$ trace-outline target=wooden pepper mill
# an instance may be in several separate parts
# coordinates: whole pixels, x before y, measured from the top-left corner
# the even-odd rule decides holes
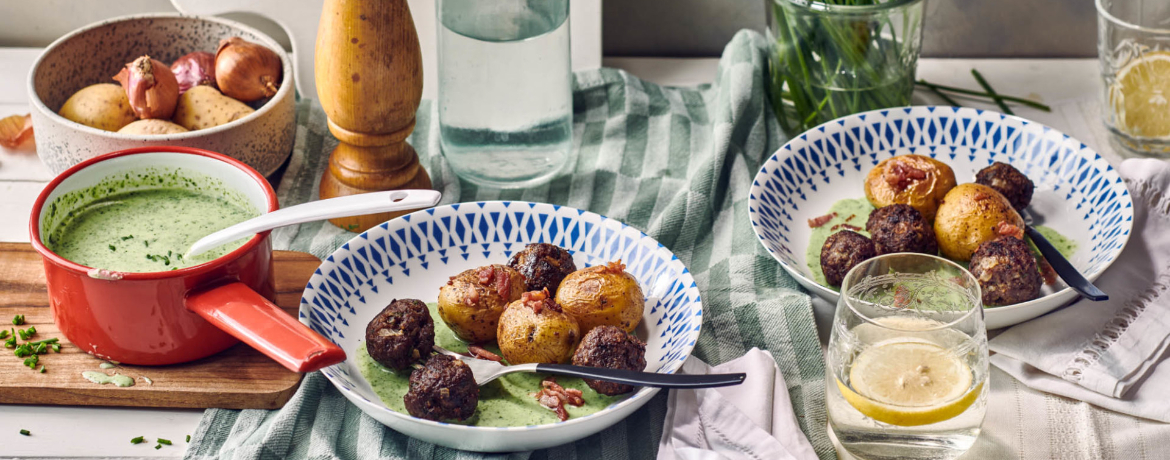
[[[320,21],[315,52],[315,73],[318,97],[328,119],[328,129],[341,142],[331,153],[328,167],[323,173],[319,191],[321,199],[371,192],[398,189],[430,189],[432,184],[413,147],[405,141],[414,128],[416,112],[420,104],[423,84],[422,58],[417,32],[406,0],[325,0]],[[410,211],[331,219],[332,223],[346,230],[360,232]]]

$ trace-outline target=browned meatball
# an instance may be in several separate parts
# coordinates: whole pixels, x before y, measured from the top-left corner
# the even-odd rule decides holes
[[[604,325],[593,328],[585,335],[572,358],[572,365],[641,371],[645,368],[645,343],[636,337],[615,326]],[[632,392],[636,387],[630,385],[591,379],[584,379],[586,384],[600,394],[612,396]]]
[[[938,251],[938,245],[932,224],[928,223],[919,211],[907,204],[892,204],[878,209],[870,214],[865,228],[871,235],[877,254],[903,253],[908,252],[935,255]]]
[[[555,245],[546,243],[528,244],[523,250],[514,254],[509,261],[508,265],[524,276],[529,291],[540,291],[545,288],[554,298],[558,287],[566,276],[577,270],[570,253],[565,249]]]
[[[1011,165],[1000,162],[996,162],[991,165],[979,171],[976,175],[975,183],[993,188],[1007,198],[1013,207],[1017,210],[1021,210],[1029,205],[1033,195],[1034,185],[1030,179]]]
[[[413,371],[409,379],[409,391],[404,397],[405,408],[413,416],[434,421],[451,420],[464,420],[474,415],[478,404],[479,390],[470,368],[460,360],[446,355],[436,354],[429,359],[424,366]]]
[[[999,306],[1019,303],[1038,298],[1043,281],[1038,269],[1036,260],[1025,242],[1012,236],[1002,236],[981,244],[972,256],[969,267],[972,274],[978,281],[982,292],[982,300],[985,305]]]
[[[435,338],[434,323],[424,302],[413,299],[394,300],[368,323],[365,336],[367,351],[374,360],[387,367],[397,370],[402,370],[430,355],[433,350]]]
[[[876,247],[873,241],[858,233],[846,229],[829,236],[822,247],[820,265],[828,284],[835,286],[840,285],[848,271],[858,264],[877,255]]]

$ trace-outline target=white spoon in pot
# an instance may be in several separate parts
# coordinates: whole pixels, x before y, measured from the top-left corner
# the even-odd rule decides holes
[[[428,208],[435,206],[441,200],[441,193],[433,190],[395,190],[354,195],[310,202],[274,211],[242,222],[204,237],[194,243],[183,257],[188,258],[198,255],[226,243],[261,232],[289,225],[342,217]]]

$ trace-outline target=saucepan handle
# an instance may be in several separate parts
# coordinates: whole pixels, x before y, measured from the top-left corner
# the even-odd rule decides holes
[[[241,282],[235,282],[210,289],[193,292],[186,297],[186,307],[217,327],[256,349],[291,370],[298,372],[310,372],[344,361],[347,357],[342,349],[295,319],[280,308]]]

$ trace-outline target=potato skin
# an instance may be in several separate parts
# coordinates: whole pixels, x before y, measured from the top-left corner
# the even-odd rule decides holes
[[[624,271],[625,265],[619,261],[581,269],[567,276],[561,283],[556,295],[557,301],[566,312],[574,317],[585,332],[601,325],[611,325],[632,333],[641,320],[644,308],[644,299],[642,291],[635,278]]]
[[[189,132],[186,128],[168,121],[159,119],[141,119],[133,122],[119,129],[117,133],[139,135],[162,135]]]
[[[475,269],[467,270],[452,278],[447,285],[442,286],[438,298],[438,312],[445,323],[463,340],[474,343],[496,340],[498,319],[510,303],[520,298],[527,289],[525,280],[520,273],[505,265],[495,264]],[[490,279],[485,283],[481,283],[480,273],[484,270],[491,270]],[[505,295],[499,294],[502,286]]]
[[[547,293],[537,292],[528,292],[521,299],[511,303],[499,318],[497,341],[504,358],[511,364],[536,363],[564,363],[570,360],[582,336],[578,323],[572,316],[566,313],[551,299],[547,299]]]
[[[210,86],[203,85],[192,88],[183,93],[179,98],[172,121],[191,131],[209,128],[231,122],[244,117],[254,112],[252,108],[241,102],[223,95],[216,89]]]
[[[994,239],[1001,235],[996,229],[1002,221],[1021,229],[1025,227],[1023,220],[1004,196],[990,187],[972,183],[966,183],[953,188],[945,197],[939,208],[933,224],[940,251],[946,257],[959,261],[968,261],[981,244]]]
[[[907,204],[918,210],[928,222],[933,220],[940,202],[949,191],[957,185],[953,170],[946,164],[925,156],[909,154],[895,156],[882,161],[868,173],[865,183],[866,197],[875,208],[880,208],[894,204]]]
[[[117,131],[138,119],[130,105],[124,89],[120,85],[109,83],[101,83],[88,86],[71,95],[57,112],[63,117],[72,121],[95,128],[110,131]]]

